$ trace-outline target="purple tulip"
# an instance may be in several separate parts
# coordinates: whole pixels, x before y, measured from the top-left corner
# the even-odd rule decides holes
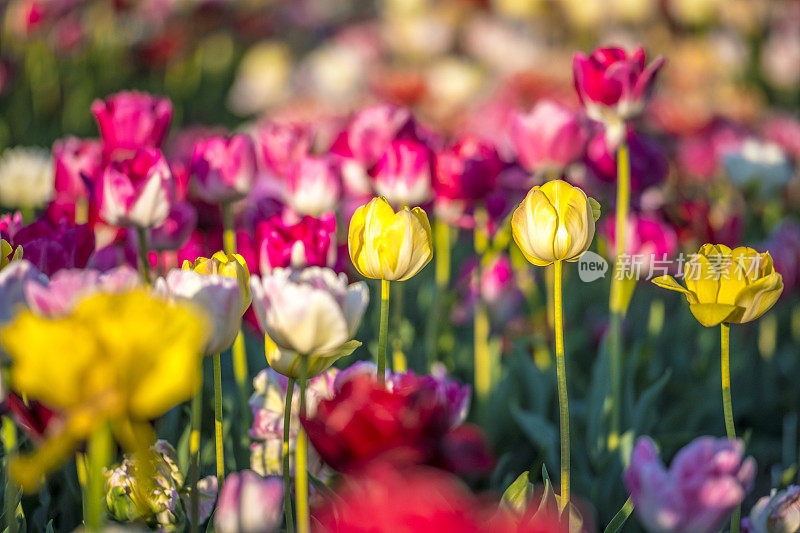
[[[639,192],[664,180],[669,172],[668,160],[657,142],[652,139],[637,134],[630,128],[627,134],[627,141],[630,157],[630,169],[631,187],[634,192]],[[595,177],[601,181],[609,183],[615,183],[617,178],[617,166],[615,149],[604,134],[599,133],[590,139],[586,149],[586,163]]]
[[[511,126],[511,137],[519,161],[529,172],[540,172],[546,174],[560,174],[568,166],[581,158],[588,138],[588,133],[585,120],[582,116],[554,101],[542,100],[528,114],[514,113]]]
[[[711,533],[719,530],[735,508],[739,505],[752,487],[756,471],[756,463],[752,457],[744,458],[744,445],[742,441],[704,437],[697,438],[677,453],[668,470],[664,467],[653,441],[648,437],[642,437],[637,440],[629,465],[624,474],[624,482],[629,491],[640,521],[648,531],[662,533]]]
[[[164,222],[150,231],[149,246],[152,251],[159,251],[176,250],[181,248],[185,245],[197,224],[197,211],[191,203],[187,202],[179,202],[171,206],[169,214]]]
[[[23,257],[48,276],[52,275],[59,270],[66,268],[82,268],[86,266],[95,246],[94,234],[91,228],[87,225],[70,226],[64,222],[55,226],[45,219],[40,219],[15,231],[11,244],[15,247],[23,246]]]
[[[230,137],[216,136],[198,141],[195,145],[191,162],[191,175],[190,188],[194,195],[206,202],[214,204],[226,203],[244,198],[252,190],[256,171],[256,164],[254,148],[249,137],[240,134]]]
[[[263,478],[251,471],[246,470],[227,476],[219,497],[218,504],[214,520],[214,526],[219,533],[271,533],[279,530],[283,516],[283,501],[284,493],[282,477],[276,476],[270,476]]]

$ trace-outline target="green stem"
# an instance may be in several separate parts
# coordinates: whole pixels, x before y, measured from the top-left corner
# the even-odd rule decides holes
[[[87,530],[92,531],[100,531],[105,523],[105,468],[112,462],[113,448],[113,440],[109,424],[102,424],[91,436],[87,447],[88,470],[87,491],[88,493],[84,517]]]
[[[231,254],[236,253],[236,248],[237,248],[234,224],[233,210],[230,203],[226,203],[222,205],[223,223],[223,244],[226,254]]]
[[[381,280],[381,297],[380,316],[379,339],[377,369],[377,374],[378,380],[381,385],[385,385],[385,378],[387,351],[389,307],[390,289],[390,280]]]
[[[214,400],[215,443],[216,451],[216,469],[218,486],[221,490],[224,482],[224,470],[223,429],[222,424],[223,420],[222,405],[221,363],[219,353],[213,354]]]
[[[488,342],[490,331],[490,326],[488,314],[485,303],[481,297],[480,288],[483,267],[485,262],[485,256],[489,251],[489,240],[486,228],[488,221],[488,214],[483,206],[476,206],[475,211],[475,225],[473,237],[474,250],[478,259],[478,264],[475,274],[478,286],[478,295],[473,324],[474,328],[474,378],[476,398],[479,412],[482,418],[491,386],[491,357]]]
[[[429,368],[431,363],[438,359],[437,355],[439,330],[439,317],[441,313],[443,297],[447,290],[449,284],[450,270],[450,226],[440,218],[436,218],[433,227],[435,246],[435,285],[431,310],[431,318],[428,322],[427,328],[427,359],[425,369]]]
[[[10,476],[8,467],[10,459],[17,451],[17,432],[16,427],[12,419],[8,417],[2,417],[2,438],[3,450],[5,457],[4,465],[5,479],[5,499],[4,499],[6,523],[6,531],[9,533],[17,533],[18,529],[18,525],[16,515],[16,510],[18,503],[17,499],[18,491],[16,486]]]
[[[289,377],[287,388],[284,412],[283,445],[282,450],[282,455],[284,486],[284,511],[287,529],[287,533],[294,533],[294,528],[292,514],[291,489],[290,456],[290,450],[289,446],[292,398],[295,384],[295,379]]]
[[[139,251],[140,266],[142,277],[147,284],[150,284],[152,280],[150,270],[147,243],[147,230],[144,228],[137,228],[137,232]]]
[[[622,369],[622,324],[627,306],[624,295],[624,282],[620,267],[620,261],[626,250],[626,234],[630,197],[630,169],[628,148],[626,142],[621,142],[618,148],[617,165],[618,174],[617,187],[615,230],[615,267],[611,283],[611,289],[609,305],[611,314],[609,340],[609,355],[611,390],[611,415],[609,439],[609,449],[617,449],[621,428],[621,415],[622,393],[621,379]]]
[[[295,453],[295,486],[297,517],[297,527],[298,533],[309,533],[310,523],[308,501],[307,445],[307,436],[301,424],[298,434]],[[309,356],[305,354],[301,356],[301,371],[299,380],[300,390],[300,416],[304,418],[306,410],[306,392],[309,360]]]
[[[565,361],[563,330],[562,277],[562,261],[558,260],[554,264],[554,309],[555,343],[558,395],[560,419],[560,434],[561,474],[560,482],[561,488],[559,503],[561,512],[568,507],[570,496],[570,450],[569,413]]]
[[[727,437],[732,440],[736,439],[736,435],[733,416],[731,393],[730,366],[730,325],[726,323],[721,323],[721,373],[722,393],[724,417]],[[737,506],[731,518],[730,533],[739,533],[741,506]]]
[[[190,454],[190,494],[191,502],[190,531],[193,533],[199,532],[199,496],[197,488],[200,472],[200,453],[203,394],[202,381],[201,376],[201,387],[191,401],[191,427],[189,448]]]

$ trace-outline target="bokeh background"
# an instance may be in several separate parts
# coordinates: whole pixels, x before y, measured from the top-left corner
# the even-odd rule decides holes
[[[46,149],[63,136],[97,137],[96,124],[88,110],[93,100],[127,88],[169,96],[176,110],[168,147],[180,152],[181,132],[198,125],[244,129],[264,119],[314,123],[319,147],[329,146],[352,112],[381,101],[410,107],[420,121],[448,137],[470,132],[493,142],[506,162],[516,158],[509,134],[511,116],[547,98],[577,109],[578,100],[572,85],[572,54],[602,45],[644,46],[650,56],[668,58],[645,114],[635,123],[636,142],[632,142],[634,207],[658,213],[673,229],[680,250],[691,254],[705,241],[770,249],[787,288],[773,312],[754,323],[733,328],[733,392],[737,424],[760,467],[755,497],[797,478],[800,356],[800,310],[796,291],[800,277],[800,175],[800,2],[788,0],[388,0],[372,2],[357,0],[4,0],[0,5],[0,147],[39,146]],[[630,427],[623,449],[639,434],[653,434],[669,455],[699,434],[724,435],[719,384],[718,330],[697,325],[681,298],[641,282],[626,322],[626,418]],[[542,276],[532,271],[518,281],[529,297],[513,314],[494,314],[492,348],[503,368],[495,377],[485,428],[499,462],[491,478],[475,482],[479,488],[501,491],[524,469],[558,471],[558,433],[555,390]],[[571,267],[566,282],[567,351],[574,430],[574,492],[593,504],[599,525],[607,522],[625,500],[620,461],[607,447],[606,356],[601,340],[607,323],[608,279],[582,284]],[[435,353],[453,373],[468,382],[472,375],[472,324],[458,313],[466,291],[457,271],[473,254],[470,234],[463,231],[453,251],[453,280]],[[402,338],[411,368],[423,370],[433,274],[431,266],[405,289],[404,318],[393,330]],[[605,214],[613,212],[615,168],[603,167],[602,139],[588,146],[586,157],[566,172],[601,201]],[[747,139],[776,148],[747,159],[757,169],[743,176],[737,157]],[[369,312],[360,337],[367,340],[361,359],[375,352],[377,312]],[[248,343],[252,374],[264,365],[258,340]],[[171,438],[168,416],[159,433]]]

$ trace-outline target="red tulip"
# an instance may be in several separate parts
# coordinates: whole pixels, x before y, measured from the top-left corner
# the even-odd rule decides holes
[[[497,182],[499,174],[504,166],[494,146],[473,136],[464,136],[456,144],[449,148],[438,152],[435,157],[434,188],[437,198],[445,198],[451,200],[460,200],[473,201],[482,199],[493,190]]]

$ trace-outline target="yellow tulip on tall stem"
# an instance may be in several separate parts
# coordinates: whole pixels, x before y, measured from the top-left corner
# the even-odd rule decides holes
[[[232,348],[232,353],[234,376],[240,396],[240,427],[246,427],[245,417],[248,410],[247,404],[248,398],[248,371],[245,340],[241,327]],[[223,217],[223,245],[225,253],[230,255],[237,253],[237,246],[232,206],[229,202],[222,205]]]
[[[569,508],[570,488],[570,451],[569,414],[563,330],[562,275],[564,261],[574,262],[590,247],[595,231],[595,221],[599,218],[600,206],[596,201],[586,196],[583,191],[561,180],[554,180],[531,189],[525,199],[515,210],[512,219],[512,231],[514,239],[527,260],[537,266],[546,267],[553,264],[553,294],[555,346],[559,411],[561,469],[559,507],[561,511]]]
[[[425,211],[418,207],[412,209],[404,208],[395,212],[385,198],[378,197],[357,209],[351,219],[348,234],[348,246],[351,259],[358,272],[366,277],[381,280],[381,312],[380,316],[377,378],[381,384],[385,383],[386,354],[388,341],[388,320],[390,281],[403,281],[412,277],[431,260],[433,252],[431,227]]]
[[[620,270],[620,262],[626,250],[626,232],[629,207],[630,187],[629,157],[627,144],[623,140],[619,146],[617,156],[617,166],[618,170],[616,208],[615,233],[615,268],[612,276],[609,306],[611,318],[610,325],[609,350],[609,358],[611,389],[611,425],[608,444],[612,450],[618,447],[621,428],[621,412],[622,390],[621,384],[622,364],[622,324],[627,308],[627,301],[624,284],[624,280]]]

